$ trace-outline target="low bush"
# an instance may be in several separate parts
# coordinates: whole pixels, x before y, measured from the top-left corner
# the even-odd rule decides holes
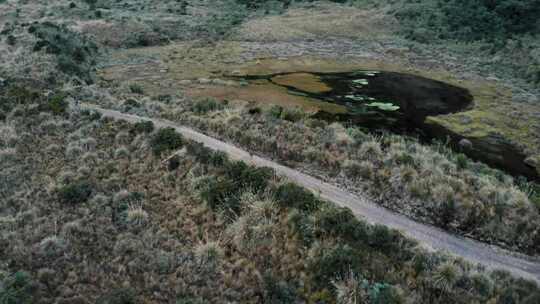
[[[331,206],[324,208],[324,207],[315,213],[315,227],[317,227],[317,234],[322,235],[330,236],[349,240],[366,240],[368,236],[368,231],[367,227],[358,221],[350,209]]]
[[[377,248],[384,251],[391,253],[395,249],[396,251],[399,246],[395,241],[400,238],[399,232],[392,230],[385,226],[381,225],[373,225],[370,231],[369,238],[369,243],[373,248]]]
[[[140,95],[144,94],[144,90],[142,86],[138,84],[134,83],[129,85],[130,92],[134,94],[138,94]]]
[[[155,155],[159,155],[166,151],[172,150],[174,149],[178,149],[183,146],[184,142],[182,135],[176,132],[174,128],[162,128],[156,133],[151,140],[152,149]]]
[[[255,193],[260,193],[266,189],[270,178],[274,175],[273,170],[268,168],[258,168],[250,166],[242,162],[231,162],[226,160],[220,165],[214,160],[215,165],[223,166],[224,175],[219,178],[215,177],[209,177],[200,182],[200,195],[203,200],[207,202],[212,209],[219,210],[231,211],[235,214],[239,214],[241,205],[240,198],[243,192],[247,190],[251,191]],[[222,153],[215,153],[207,150],[208,156],[206,159],[211,160],[217,158],[221,158]]]
[[[177,155],[174,156],[168,160],[168,162],[167,167],[169,171],[173,171],[179,168],[180,164],[180,157]]]
[[[285,208],[295,208],[302,211],[308,212],[312,212],[318,209],[320,205],[320,201],[309,191],[293,183],[286,183],[277,187],[274,193],[275,200],[279,203],[279,205]]]
[[[137,101],[134,99],[130,98],[123,102],[123,104],[125,109],[128,111],[134,108],[140,108],[141,106],[141,104]],[[133,89],[130,90],[133,92]],[[140,89],[142,90],[142,88]],[[142,95],[142,91],[141,92]]]
[[[200,143],[192,141],[187,143],[186,148],[188,153],[196,158],[197,161],[203,164],[207,165],[211,165],[217,167],[223,166],[229,163],[228,157],[226,153],[221,151],[214,151]]]
[[[275,304],[289,304],[297,303],[297,298],[295,288],[286,282],[278,280],[269,273],[268,273],[263,276],[264,287],[265,291],[264,299],[264,303]]]
[[[104,304],[134,304],[138,303],[135,297],[135,291],[130,288],[118,288],[101,297],[97,301],[97,303]]]
[[[240,210],[240,200],[238,195],[239,189],[234,182],[228,179],[223,179],[212,176],[201,181],[199,186],[200,196],[208,205],[212,210],[229,212],[231,211],[238,214]]]
[[[32,289],[31,282],[31,278],[29,274],[23,271],[19,271],[14,274],[2,277],[0,272],[0,303],[5,304],[29,304],[33,303]]]
[[[14,46],[15,45],[17,41],[16,37],[12,35],[8,35],[6,39],[6,43],[11,46]]]
[[[346,244],[338,244],[328,248],[322,248],[314,255],[309,263],[309,270],[314,280],[320,289],[329,288],[332,281],[337,277],[342,277],[346,275],[351,271],[360,272],[362,264],[362,257],[350,246]]]
[[[268,109],[267,114],[270,118],[276,119],[280,119],[283,111],[283,107],[275,105],[273,105]]]
[[[92,185],[88,182],[82,181],[83,182],[78,182],[67,185],[59,188],[58,193],[60,201],[65,204],[69,204],[73,205],[86,202],[90,197],[93,191]]]
[[[212,150],[206,147],[201,143],[191,141],[187,143],[186,147],[187,151],[190,155],[194,156],[196,160],[203,164],[207,165],[211,163],[212,161],[213,154]]]
[[[206,113],[218,110],[222,110],[224,107],[224,105],[216,100],[212,98],[206,98],[208,99],[203,99],[198,101],[193,105],[192,110],[194,112],[198,114],[206,114]]]
[[[249,189],[257,193],[263,191],[267,187],[268,181],[274,174],[273,170],[269,168],[259,168],[248,166],[246,163],[238,161],[240,162],[229,162],[226,166],[226,174],[228,178],[232,181],[241,189]]]
[[[87,38],[70,30],[66,26],[62,26],[49,22],[44,22],[42,23],[36,23],[30,26],[28,31],[35,36],[38,40],[34,46],[34,51],[44,50],[48,53],[56,56],[58,67],[60,71],[70,76],[75,76],[90,83],[94,81],[93,71],[96,63],[95,58],[98,52],[97,46]]]
[[[292,122],[296,122],[301,120],[306,116],[302,109],[296,108],[285,108],[281,111],[280,115],[281,119],[286,120]]]
[[[62,93],[58,93],[53,96],[48,100],[47,105],[50,111],[57,115],[63,114],[67,111],[69,104],[66,100],[66,96]]]
[[[133,133],[137,134],[146,133],[150,133],[154,131],[154,123],[151,121],[142,121],[134,124],[131,130]]]

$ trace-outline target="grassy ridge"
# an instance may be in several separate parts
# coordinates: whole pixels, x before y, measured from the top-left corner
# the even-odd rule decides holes
[[[489,273],[450,257],[425,252],[412,241],[382,226],[373,226],[357,220],[348,209],[338,208],[307,191],[275,176],[271,169],[253,168],[243,163],[230,161],[225,155],[213,152],[168,130],[155,130],[150,126],[109,120],[91,112],[66,109],[60,113],[49,109],[49,101],[40,94],[27,93],[20,99],[2,98],[7,115],[1,122],[0,156],[5,170],[1,171],[0,190],[6,199],[0,203],[0,259],[6,262],[0,266],[0,299],[6,303],[142,303],[150,301],[174,301],[178,303],[221,303],[225,301],[245,303],[356,303],[403,303],[407,301],[418,303],[485,303],[498,300],[532,303],[540,296],[536,285],[499,272]],[[169,157],[174,149],[183,149],[176,156]],[[11,174],[19,171],[26,176]]]
[[[536,255],[539,251],[537,236],[540,228],[539,197],[534,185],[515,178],[452,151],[443,144],[423,145],[417,139],[387,134],[381,136],[367,133],[359,127],[326,122],[308,117],[299,109],[275,106],[263,108],[251,105],[235,104],[224,105],[212,99],[202,99],[192,104],[172,96],[165,104],[155,99],[134,108],[117,104],[117,109],[145,116],[160,115],[168,119],[197,128],[204,132],[233,141],[246,149],[261,153],[294,167],[299,167],[313,174],[325,176],[351,191],[369,192],[377,203],[418,220],[436,225],[442,228],[516,250]]]

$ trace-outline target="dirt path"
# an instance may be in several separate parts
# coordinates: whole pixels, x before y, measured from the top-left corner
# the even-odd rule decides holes
[[[429,249],[445,251],[473,262],[481,264],[491,269],[499,269],[508,271],[515,275],[540,282],[540,261],[524,255],[514,253],[470,239],[453,235],[438,228],[416,222],[404,216],[392,212],[368,201],[365,197],[354,195],[337,187],[295,170],[266,159],[253,155],[231,144],[218,140],[186,127],[178,125],[172,122],[158,119],[153,119],[122,113],[117,111],[104,109],[91,105],[81,105],[80,108],[96,110],[104,116],[131,122],[151,120],[157,128],[172,127],[187,138],[199,142],[212,149],[226,152],[231,159],[241,160],[256,166],[261,166],[273,168],[277,174],[285,176],[296,183],[317,193],[322,198],[344,207],[350,208],[356,216],[369,222],[384,225],[400,231],[405,235],[416,240]]]

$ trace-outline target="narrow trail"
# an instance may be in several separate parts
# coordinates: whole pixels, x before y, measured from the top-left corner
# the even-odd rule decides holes
[[[472,262],[481,264],[490,269],[498,269],[505,270],[517,276],[533,280],[540,284],[540,260],[524,255],[512,252],[470,239],[451,234],[436,227],[416,222],[403,215],[398,214],[381,207],[371,202],[365,197],[352,194],[335,186],[275,162],[251,154],[231,144],[213,138],[187,127],[177,125],[173,122],[127,114],[112,110],[104,109],[91,105],[80,105],[80,108],[98,111],[104,116],[130,122],[151,121],[159,128],[171,127],[187,138],[199,142],[212,149],[227,153],[231,159],[244,161],[256,166],[273,168],[277,174],[285,176],[296,183],[319,194],[321,198],[335,203],[340,206],[350,208],[356,216],[371,223],[380,224],[398,230],[406,236],[415,239],[428,249],[444,251]]]

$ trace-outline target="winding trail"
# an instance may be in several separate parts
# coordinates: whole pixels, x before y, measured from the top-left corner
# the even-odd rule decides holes
[[[103,116],[130,122],[151,121],[159,128],[171,127],[189,139],[202,143],[209,148],[227,153],[231,159],[244,161],[256,166],[273,168],[277,174],[285,176],[296,183],[318,194],[324,199],[344,207],[350,208],[357,217],[372,223],[381,224],[399,231],[408,237],[418,240],[427,249],[444,251],[463,258],[469,261],[481,264],[490,269],[498,269],[505,270],[517,276],[533,280],[540,284],[540,260],[524,255],[508,251],[495,246],[491,246],[471,239],[454,235],[436,227],[416,222],[407,217],[390,211],[371,202],[365,197],[352,194],[335,186],[275,162],[251,154],[233,145],[208,136],[187,127],[178,125],[173,122],[159,119],[149,118],[127,114],[112,110],[104,109],[96,106],[84,104],[78,107],[100,112]]]

